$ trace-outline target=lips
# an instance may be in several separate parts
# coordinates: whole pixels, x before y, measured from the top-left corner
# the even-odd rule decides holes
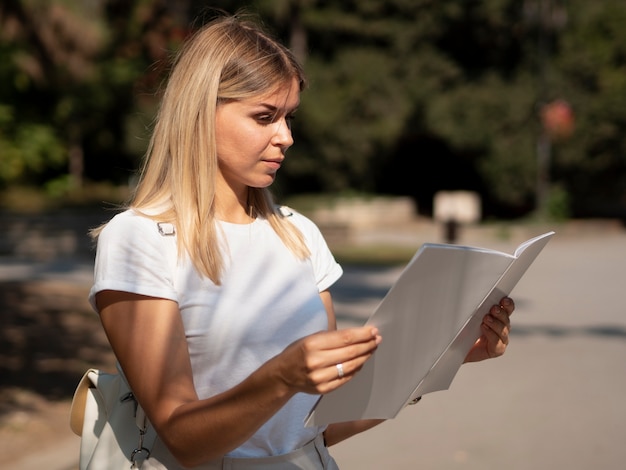
[[[263,160],[266,165],[270,168],[274,170],[278,170],[281,166],[282,162],[282,159],[274,159],[272,160]]]

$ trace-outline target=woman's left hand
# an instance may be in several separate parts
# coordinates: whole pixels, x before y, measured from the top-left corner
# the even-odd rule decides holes
[[[511,324],[509,318],[515,308],[514,302],[511,298],[505,297],[500,301],[500,304],[492,306],[489,312],[483,319],[481,326],[482,334],[467,355],[464,362],[476,362],[503,355],[509,343],[509,337]]]

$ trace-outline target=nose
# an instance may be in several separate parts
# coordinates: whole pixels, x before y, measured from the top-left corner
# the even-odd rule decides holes
[[[292,134],[290,125],[287,119],[283,117],[275,123],[277,127],[274,135],[272,141],[273,145],[279,146],[285,150],[291,146],[294,142]]]

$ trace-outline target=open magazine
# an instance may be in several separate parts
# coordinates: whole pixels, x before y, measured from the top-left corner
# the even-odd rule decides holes
[[[321,397],[307,417],[306,424],[310,426],[369,418],[392,419],[413,399],[431,392],[448,389],[468,352],[481,335],[480,324],[491,306],[498,303],[502,297],[509,295],[515,286],[554,234],[549,232],[522,243],[512,254],[489,249],[445,244],[423,244],[366,323],[377,327],[384,338],[374,355],[354,377],[342,387]]]

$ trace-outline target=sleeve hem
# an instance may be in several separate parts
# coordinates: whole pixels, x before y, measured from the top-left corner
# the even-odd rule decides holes
[[[324,291],[331,287],[332,285],[336,283],[343,274],[343,268],[338,264],[336,264],[332,272],[331,272],[318,282],[317,285],[320,292]]]
[[[98,282],[94,284],[89,293],[88,300],[91,306],[95,312],[99,312],[95,303],[95,297],[98,292],[105,290],[112,290],[124,292],[158,298],[161,298],[178,302],[177,294],[173,291],[165,291],[162,286],[142,286],[133,284],[114,281],[109,282]]]

